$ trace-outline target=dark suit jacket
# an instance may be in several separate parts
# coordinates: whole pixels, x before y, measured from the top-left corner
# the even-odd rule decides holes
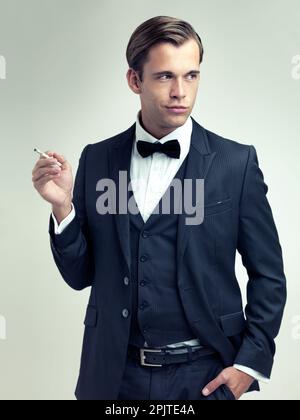
[[[279,331],[286,299],[286,289],[281,248],[271,210],[266,195],[268,189],[258,164],[255,148],[223,138],[203,128],[193,118],[193,130],[185,177],[189,179],[205,179],[205,214],[203,223],[199,225],[185,225],[185,218],[191,215],[179,215],[177,250],[177,278],[179,292],[189,321],[202,343],[217,350],[226,367],[236,363],[250,367],[269,377],[271,372],[275,350],[274,339]],[[131,318],[122,316],[123,309],[131,307],[131,290],[124,280],[130,272],[129,214],[113,214],[99,215],[96,210],[96,202],[100,194],[96,189],[97,182],[104,178],[113,179],[118,189],[119,185],[119,170],[130,172],[131,149],[135,133],[135,124],[126,131],[109,139],[85,147],[80,158],[74,186],[73,201],[76,211],[76,217],[60,235],[54,235],[53,222],[51,218],[49,230],[53,255],[59,271],[68,285],[77,290],[92,286],[85,319],[85,329],[80,372],[76,393],[77,399],[116,399],[125,365]],[[244,316],[240,289],[235,273],[235,263],[236,249],[240,254],[249,275],[247,303]],[[250,389],[258,389],[256,381]]]

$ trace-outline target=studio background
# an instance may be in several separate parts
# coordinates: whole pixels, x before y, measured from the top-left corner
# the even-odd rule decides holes
[[[300,368],[298,356],[300,351],[299,258],[299,139],[300,127],[299,110],[300,88],[300,2],[296,0],[201,0],[174,1],[116,0],[0,0],[0,194],[0,399],[73,399],[79,368],[83,329],[83,321],[89,290],[78,293],[70,289],[63,281],[54,263],[50,249],[48,227],[51,206],[41,199],[32,186],[31,173],[38,156],[32,152],[34,147],[60,152],[70,161],[75,176],[81,151],[86,144],[103,140],[126,129],[133,124],[140,106],[139,97],[130,92],[126,79],[127,64],[125,54],[129,38],[136,27],[148,18],[158,15],[169,15],[189,21],[202,38],[205,52],[198,98],[192,116],[207,129],[242,143],[254,145],[269,189],[268,195],[282,245],[289,296],[281,331],[277,343],[277,351],[271,384],[261,386],[263,392],[247,394],[243,399],[300,399]],[[244,292],[247,276],[237,255],[236,273]]]

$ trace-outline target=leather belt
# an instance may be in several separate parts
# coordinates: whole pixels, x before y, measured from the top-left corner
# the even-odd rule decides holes
[[[139,348],[135,346],[129,345],[127,353],[129,357],[139,361],[142,366],[147,366],[158,367],[175,363],[182,363],[196,360],[201,357],[216,354],[215,350],[199,346],[193,346],[178,347],[175,349],[167,348],[159,349],[143,348]]]

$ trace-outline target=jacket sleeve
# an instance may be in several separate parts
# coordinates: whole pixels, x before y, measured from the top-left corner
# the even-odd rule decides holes
[[[69,286],[76,290],[81,290],[92,285],[94,274],[94,264],[90,238],[88,228],[85,200],[85,184],[86,162],[86,156],[89,144],[83,150],[80,158],[77,173],[75,178],[73,194],[73,203],[76,213],[75,217],[62,232],[58,235],[54,233],[54,222],[52,217],[50,216],[49,226],[50,244],[54,260],[63,278]]]
[[[268,188],[264,182],[264,178],[259,166],[255,148],[250,145],[247,165],[245,173],[240,205],[238,244],[238,250],[241,255],[243,264],[247,270],[249,279],[247,286],[247,304],[245,309],[246,319],[246,329],[243,341],[234,363],[250,367],[269,378],[271,373],[275,351],[275,338],[278,334],[286,301],[286,281],[283,267],[282,252],[271,209],[266,196]]]

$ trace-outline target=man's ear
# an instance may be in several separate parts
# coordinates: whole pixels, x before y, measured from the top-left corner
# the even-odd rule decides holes
[[[141,82],[137,72],[131,68],[129,68],[126,75],[129,87],[134,93],[139,94],[141,93]]]

